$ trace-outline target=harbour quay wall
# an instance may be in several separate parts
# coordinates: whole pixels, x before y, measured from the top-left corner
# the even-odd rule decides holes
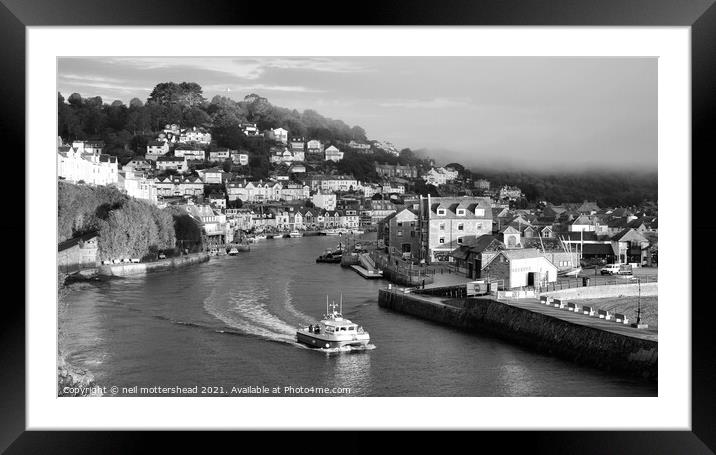
[[[638,377],[650,381],[657,381],[658,343],[576,324],[546,315],[485,298],[477,299],[449,299],[441,302],[435,297],[429,298],[399,291],[380,289],[379,294],[379,306],[389,309],[471,332],[491,335],[538,351],[580,364],[628,376]]]
[[[150,272],[169,270],[209,261],[209,255],[206,253],[195,253],[187,255],[172,258],[162,259],[154,262],[140,263],[127,263],[103,265],[98,268],[98,275],[111,276],[125,276],[143,274]]]
[[[636,283],[632,283],[616,285],[587,286],[554,291],[545,292],[540,294],[567,300],[602,298],[611,297],[635,297],[639,295],[644,296],[658,296],[658,283],[652,282],[650,283],[642,283],[640,286]]]

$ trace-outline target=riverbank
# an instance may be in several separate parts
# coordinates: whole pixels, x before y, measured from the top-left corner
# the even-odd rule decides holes
[[[634,337],[573,323],[559,318],[500,302],[491,298],[469,299],[443,299],[436,297],[421,296],[400,291],[381,289],[379,293],[379,306],[471,332],[489,334],[523,346],[581,364],[620,374],[656,381],[657,375],[658,343],[652,340]]]
[[[143,274],[156,271],[164,271],[188,266],[209,261],[210,257],[208,253],[195,253],[187,255],[164,259],[153,262],[141,263],[125,263],[98,266],[97,275],[102,276],[123,276]]]

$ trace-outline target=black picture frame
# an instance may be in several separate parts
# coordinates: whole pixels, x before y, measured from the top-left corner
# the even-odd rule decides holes
[[[160,1],[138,0],[111,1],[103,0],[0,0],[0,28],[2,35],[2,83],[0,87],[0,132],[13,155],[25,150],[25,30],[27,26],[140,25],[372,25],[519,26],[691,26],[692,43],[692,159],[699,158],[692,179],[693,208],[708,207],[704,199],[710,192],[708,176],[697,174],[709,172],[716,89],[716,7],[713,0],[495,0],[479,2],[447,0],[441,2],[413,1],[402,4],[364,1],[349,7],[321,1],[281,5],[281,15],[272,14],[275,3],[222,0],[203,2],[192,0]],[[251,442],[270,443],[273,451],[294,447],[314,440],[314,436],[218,433],[212,435],[171,432],[101,432],[25,431],[25,311],[16,299],[6,298],[2,311],[0,382],[3,386],[0,404],[0,448],[10,453],[85,453],[153,451],[153,443],[161,443],[165,452],[201,439],[209,450],[224,442],[235,448],[238,440],[246,448]],[[714,313],[705,299],[692,321],[692,431],[617,431],[613,432],[575,431],[484,432],[466,437],[482,447],[497,446],[511,451],[515,449],[555,453],[716,453],[716,347],[711,326]],[[364,432],[333,432],[321,439],[321,445],[336,443],[353,453],[372,450],[373,444]],[[691,250],[691,245],[683,245],[692,252],[693,284],[708,279],[708,252]],[[684,229],[691,228],[692,238],[713,237],[716,225],[705,216],[693,220],[683,220]],[[405,438],[424,447],[438,444],[449,450],[458,448],[452,443],[445,444],[444,435],[412,432]],[[1,228],[5,239],[13,239],[26,228],[18,215],[6,219]],[[25,257],[18,241],[6,241],[6,252],[10,258]],[[24,159],[25,176],[32,172],[33,162]],[[692,283],[682,283],[682,287],[696,299]],[[13,264],[12,274],[17,274],[18,264]],[[24,181],[12,188],[25,188]]]

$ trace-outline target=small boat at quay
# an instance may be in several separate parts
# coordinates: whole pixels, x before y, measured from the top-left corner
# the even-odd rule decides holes
[[[292,238],[298,238],[303,237],[303,234],[300,232],[296,230],[289,232],[289,237]]]
[[[240,252],[246,252],[250,251],[250,245],[245,243],[242,243],[238,244],[233,244],[228,248],[227,249],[227,254],[232,256],[236,255]]]
[[[316,260],[317,263],[340,263],[342,258],[343,252],[344,251],[340,248],[334,250],[326,249],[323,254],[319,256]]]
[[[326,312],[321,320],[317,323],[298,328],[297,333],[297,341],[310,347],[322,349],[331,349],[345,347],[363,347],[367,346],[370,340],[369,333],[360,326],[343,317],[342,312],[342,295],[341,297],[340,310],[336,312],[336,305],[334,301],[329,307],[327,296],[326,303]]]
[[[340,235],[339,231],[335,229],[328,229],[323,231],[322,232],[326,235],[335,236]]]

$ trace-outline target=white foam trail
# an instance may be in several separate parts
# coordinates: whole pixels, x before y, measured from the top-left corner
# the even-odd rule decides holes
[[[289,287],[293,280],[288,280],[285,285],[284,290],[285,304],[285,308],[294,316],[304,323],[307,324],[314,322],[315,320],[309,316],[297,310],[293,304],[293,300],[291,295],[289,291]]]
[[[376,349],[376,346],[372,344],[370,344],[363,346],[345,346],[333,348],[322,348],[319,350],[328,353],[344,352],[359,351],[363,351]]]
[[[263,290],[262,295],[258,296],[256,292],[249,290],[230,290],[231,301],[234,305],[233,310],[238,311],[241,317],[248,319],[251,322],[271,329],[277,333],[295,335],[296,327],[285,322],[275,315],[269,312],[266,303],[260,301],[258,297],[263,297],[268,300],[268,294]]]
[[[207,312],[227,325],[244,333],[257,336],[271,340],[285,342],[292,344],[296,344],[295,335],[296,329],[268,312],[264,304],[258,303],[256,293],[249,290],[239,292],[231,290],[231,295],[222,298],[214,291],[204,300],[204,307]]]

